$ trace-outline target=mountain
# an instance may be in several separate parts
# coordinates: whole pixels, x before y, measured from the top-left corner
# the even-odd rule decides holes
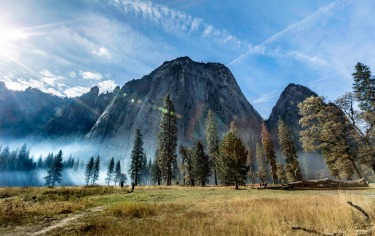
[[[34,135],[41,125],[42,125],[55,115],[55,113],[66,105],[67,100],[59,97],[44,93],[39,90],[31,88],[28,88],[24,91],[11,91],[6,88],[4,82],[0,82],[0,137],[13,138],[21,138],[30,135]]]
[[[28,88],[24,91],[11,91],[6,88],[4,82],[0,82],[0,137],[9,139],[12,138],[39,137],[37,138],[66,137],[75,136],[82,137],[90,130],[109,103],[113,98],[116,90],[112,93],[99,94],[99,87],[93,87],[91,91],[79,97],[73,98],[63,98],[42,92],[38,89]]]
[[[39,134],[50,137],[75,136],[80,137],[88,133],[103,112],[119,90],[117,86],[113,92],[108,92],[103,94],[99,94],[99,88],[95,85],[89,92],[84,94],[79,97],[70,99],[69,103],[57,112],[54,116],[49,119],[47,123],[40,127]]]
[[[269,118],[266,122],[268,128],[270,132],[275,144],[278,144],[278,121],[280,117],[283,120],[290,131],[296,144],[298,150],[302,150],[301,144],[299,141],[299,132],[301,129],[299,123],[300,118],[298,104],[302,102],[307,98],[311,96],[319,96],[314,92],[304,86],[291,83],[284,90],[281,94],[276,104],[273,108],[271,114]]]
[[[252,147],[259,138],[261,117],[247,100],[241,91],[234,77],[228,68],[218,63],[197,63],[186,57],[182,57],[164,63],[149,74],[137,80],[130,81],[124,85],[109,105],[88,134],[87,139],[101,143],[107,143],[116,148],[121,148],[125,155],[130,153],[135,131],[138,127],[143,135],[147,154],[153,156],[156,147],[164,95],[168,94],[174,103],[178,117],[178,143],[190,144],[195,140],[204,140],[204,128],[208,110],[212,109],[217,119],[219,134],[223,135],[227,131],[231,121],[235,120],[239,132],[246,144]]]

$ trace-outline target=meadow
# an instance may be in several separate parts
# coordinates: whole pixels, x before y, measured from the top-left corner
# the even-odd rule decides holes
[[[110,187],[101,187],[96,187],[14,188],[0,188],[0,235],[156,235],[312,235],[301,230],[292,230],[292,227],[301,227],[321,233],[343,233],[343,235],[355,235],[357,229],[368,229],[375,226],[373,222],[375,215],[375,187],[352,190],[258,190],[243,186],[237,191],[230,187],[186,187],[174,186],[170,187],[156,186],[136,187],[134,192],[129,193],[128,188]],[[366,220],[363,214],[347,204],[348,200],[361,207],[369,214],[371,220]]]

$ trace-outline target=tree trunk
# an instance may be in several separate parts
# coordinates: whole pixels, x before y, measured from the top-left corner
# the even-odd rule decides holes
[[[362,175],[355,162],[353,159],[350,159],[350,160],[352,163],[354,170],[359,178],[360,179],[364,178],[362,176]]]
[[[214,169],[214,177],[215,185],[218,185],[217,177],[216,166]]]
[[[235,190],[239,190],[238,184],[239,183],[235,182]]]

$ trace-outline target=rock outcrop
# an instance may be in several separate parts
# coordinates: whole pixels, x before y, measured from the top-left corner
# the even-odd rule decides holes
[[[300,118],[298,104],[302,102],[307,98],[311,96],[318,96],[317,94],[305,86],[293,84],[289,84],[284,90],[281,94],[276,104],[273,108],[271,114],[269,118],[266,122],[268,128],[274,141],[276,147],[278,147],[278,121],[280,117],[283,120],[291,133],[296,144],[297,150],[302,150],[301,144],[299,141],[299,133],[301,129],[299,122]]]
[[[166,62],[149,74],[140,79],[130,81],[125,84],[98,120],[86,137],[90,140],[94,140],[100,143],[107,143],[124,151],[125,155],[130,153],[135,131],[139,127],[143,135],[147,154],[153,156],[156,147],[164,95],[169,94],[175,106],[178,117],[178,143],[190,144],[195,140],[204,140],[204,128],[208,110],[212,109],[216,117],[220,136],[228,131],[229,123],[234,120],[241,136],[248,146],[253,147],[259,138],[261,118],[244,96],[231,72],[224,65],[217,63],[197,63],[186,57],[182,57]]]

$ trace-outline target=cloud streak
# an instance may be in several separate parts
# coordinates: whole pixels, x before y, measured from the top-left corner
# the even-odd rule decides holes
[[[325,64],[324,60],[313,56],[306,55],[301,52],[295,51],[288,52],[281,54],[277,51],[267,50],[267,46],[291,34],[299,32],[307,29],[313,26],[319,22],[322,18],[326,17],[343,8],[349,4],[353,0],[337,0],[332,3],[320,8],[316,11],[303,19],[291,25],[270,37],[262,42],[261,44],[257,45],[243,54],[228,63],[228,65],[234,64],[249,55],[254,54],[269,55],[273,56],[274,55],[290,57],[302,61],[308,61],[312,63],[321,64]]]
[[[163,28],[166,32],[179,35],[195,33],[206,39],[208,38],[213,40],[219,44],[229,45],[230,47],[238,49],[247,49],[252,48],[252,45],[239,39],[235,36],[231,34],[225,29],[219,29],[207,23],[202,19],[194,17],[183,12],[164,6],[150,2],[148,2],[137,0],[112,0],[112,4],[119,9],[128,14],[134,14],[146,20],[150,21]]]

